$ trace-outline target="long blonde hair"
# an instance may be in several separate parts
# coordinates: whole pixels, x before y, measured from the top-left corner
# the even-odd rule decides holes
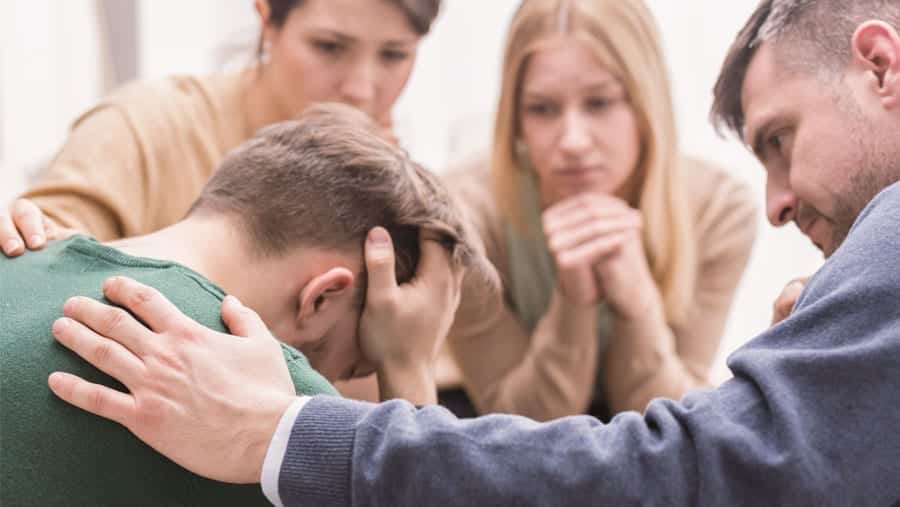
[[[626,90],[641,132],[641,156],[632,176],[642,179],[637,202],[644,219],[643,239],[651,271],[662,296],[667,318],[671,324],[682,321],[688,303],[692,300],[697,264],[695,241],[682,171],[668,75],[656,25],[650,12],[642,0],[523,0],[513,19],[506,43],[500,100],[496,118],[492,159],[492,183],[502,214],[513,224],[524,230],[521,181],[520,173],[526,170],[516,148],[520,120],[518,106],[524,70],[530,55],[539,50],[543,42],[560,34],[576,38],[592,51],[604,67],[621,81]]]

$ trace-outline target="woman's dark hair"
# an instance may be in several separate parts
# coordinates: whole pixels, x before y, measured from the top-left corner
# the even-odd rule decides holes
[[[432,24],[439,12],[441,0],[385,0],[401,9],[406,16],[412,27],[420,36],[426,35],[430,30]],[[303,4],[303,0],[266,0],[270,8],[269,24],[278,28],[282,27],[291,11]],[[262,56],[263,44],[261,36],[257,52],[257,56]]]

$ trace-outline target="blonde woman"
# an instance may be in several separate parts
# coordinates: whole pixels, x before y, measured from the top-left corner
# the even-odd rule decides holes
[[[748,188],[709,164],[679,154],[668,76],[657,29],[648,9],[641,0],[525,0],[515,15],[507,41],[492,157],[450,172],[447,178],[468,209],[483,238],[488,255],[500,271],[506,289],[501,297],[491,297],[467,286],[448,344],[461,376],[442,373],[444,387],[459,379],[479,413],[508,412],[544,420],[588,411],[601,416],[625,410],[640,410],[654,397],[679,398],[689,390],[709,386],[708,373],[755,236],[755,207]]]

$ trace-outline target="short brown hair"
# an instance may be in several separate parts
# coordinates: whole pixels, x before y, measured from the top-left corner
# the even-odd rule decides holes
[[[396,272],[399,284],[415,276],[419,258],[419,237],[424,230],[447,248],[457,266],[476,269],[487,283],[496,284],[496,273],[477,246],[477,241],[449,193],[433,174],[411,161],[405,152],[382,138],[374,122],[365,114],[349,106],[337,104],[323,104],[310,107],[297,120],[283,122],[267,127],[226,156],[189,212],[227,214],[237,220],[260,256],[278,256],[297,246],[323,247],[343,251],[361,251],[368,231],[377,226],[385,227],[392,237],[396,252]]]
[[[850,56],[852,36],[858,26],[869,19],[881,19],[895,27],[900,26],[900,3],[895,0],[762,0],[738,35],[725,59],[714,89],[714,100],[711,112],[711,119],[718,131],[729,130],[742,137],[745,119],[741,101],[741,93],[747,70],[760,44],[770,40],[775,42],[779,60],[793,70],[817,73],[821,77],[834,76],[847,65]]]

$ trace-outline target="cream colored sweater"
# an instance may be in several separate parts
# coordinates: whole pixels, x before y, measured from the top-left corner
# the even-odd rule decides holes
[[[604,337],[611,342],[604,361],[585,360],[596,353],[598,336],[565,336],[567,330],[538,325],[531,336],[513,310],[509,291],[493,297],[466,286],[439,373],[443,388],[460,381],[481,413],[501,412],[519,414],[541,420],[582,413],[594,398],[605,399],[614,412],[631,409],[641,411],[655,396],[678,399],[690,389],[708,386],[708,373],[718,347],[734,294],[747,263],[756,232],[757,216],[751,189],[718,169],[697,160],[684,160],[698,254],[698,264],[695,294],[683,325],[668,327],[652,338],[657,343],[652,358],[628,357],[629,346],[615,346],[615,340],[628,344],[629,336]],[[509,287],[510,268],[504,222],[490,192],[488,163],[483,159],[448,172],[445,179],[470,213],[471,218],[483,238],[488,258],[496,265],[505,287]],[[624,374],[603,380],[606,392],[593,393],[604,368],[613,363]],[[645,364],[655,365],[651,370]]]
[[[74,122],[69,138],[32,189],[23,196],[35,202],[47,216],[61,224],[90,234],[102,241],[144,234],[163,228],[182,219],[225,154],[252,135],[243,103],[243,74],[201,77],[175,77],[153,82],[136,82],[125,87],[105,99]]]

